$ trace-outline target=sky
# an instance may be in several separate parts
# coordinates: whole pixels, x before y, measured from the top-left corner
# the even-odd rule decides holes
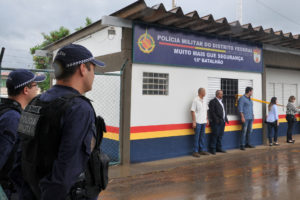
[[[2,67],[17,68],[32,68],[33,64],[29,49],[38,44],[42,43],[43,39],[41,33],[48,33],[51,31],[56,30],[61,26],[68,28],[72,33],[76,27],[84,26],[86,16],[94,22],[98,20],[103,16],[108,15],[123,8],[136,0],[34,0],[0,0],[0,48],[5,47],[5,52],[2,64]],[[242,0],[243,9],[242,24],[251,23],[253,27],[261,25],[265,28],[272,28],[276,31],[282,29],[284,33],[291,32],[294,34],[300,34],[300,0]],[[195,10],[199,13],[200,17],[205,15],[212,14],[215,20],[224,17],[230,22],[237,20],[237,10],[238,0],[176,0],[176,5],[181,7],[184,13],[188,13]],[[151,7],[162,2],[167,10],[172,9],[172,0],[145,0],[146,4]]]

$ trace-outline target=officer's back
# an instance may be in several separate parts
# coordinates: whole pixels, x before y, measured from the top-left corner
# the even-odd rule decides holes
[[[92,89],[95,66],[104,66],[104,63],[95,60],[90,52],[82,46],[70,44],[59,50],[54,60],[53,66],[55,71],[55,76],[58,83],[31,103],[28,107],[30,114],[24,117],[34,117],[38,120],[43,117],[48,121],[42,123],[44,126],[40,128],[38,123],[33,125],[33,129],[25,129],[21,119],[20,126],[21,124],[20,132],[24,133],[23,147],[24,152],[22,156],[23,162],[23,169],[26,173],[31,187],[37,198],[45,200],[56,199],[54,200],[74,199],[76,195],[72,192],[74,187],[77,183],[81,174],[85,171],[91,153],[94,147],[96,134],[94,109],[88,99],[81,96]],[[38,163],[31,163],[26,161],[34,160],[28,152],[36,152]],[[81,199],[97,199],[97,195],[93,198],[89,198],[81,196],[76,198]],[[31,166],[39,166],[36,172],[32,170]],[[46,112],[43,116],[35,115],[34,112],[38,113]],[[30,146],[30,144],[36,144],[36,149]],[[37,151],[41,151],[45,155],[39,155]],[[54,131],[53,136],[47,130]],[[47,111],[46,105],[50,105]],[[37,180],[30,178],[35,176]],[[34,130],[37,132],[27,131],[29,130]]]

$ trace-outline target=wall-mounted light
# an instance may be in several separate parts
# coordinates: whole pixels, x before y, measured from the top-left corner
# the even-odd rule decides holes
[[[108,32],[108,39],[110,40],[114,39],[115,35],[116,35],[116,31],[114,27],[109,27]]]
[[[34,56],[44,57],[48,57],[53,55],[52,52],[47,51],[49,50],[35,50]]]

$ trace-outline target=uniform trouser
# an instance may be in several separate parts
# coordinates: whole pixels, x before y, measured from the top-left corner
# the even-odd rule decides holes
[[[292,140],[292,135],[294,127],[295,121],[294,116],[292,115],[287,115],[288,126],[287,133],[287,141]]]
[[[194,143],[193,152],[205,151],[205,130],[206,124],[199,124],[197,123],[196,125],[194,139]]]
[[[214,152],[217,150],[223,150],[222,145],[222,140],[224,133],[225,123],[223,120],[222,122],[218,124],[216,123],[212,123],[211,127],[212,129],[211,137],[210,146],[211,151]]]
[[[245,123],[242,124],[242,130],[240,140],[240,146],[250,145],[250,134],[252,133],[252,129],[253,119],[247,119],[246,118]]]
[[[273,143],[272,142],[274,136],[274,142],[277,142],[278,136],[278,129],[277,122],[272,122],[274,123],[267,123],[268,131],[268,135],[269,143]],[[274,133],[273,135],[273,131],[274,129]]]

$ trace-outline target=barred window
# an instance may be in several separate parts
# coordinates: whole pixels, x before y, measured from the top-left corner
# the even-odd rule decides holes
[[[168,95],[169,75],[170,74],[164,73],[159,73],[147,72],[143,72],[143,89],[142,94],[145,95]]]
[[[237,108],[235,105],[235,100],[236,102],[235,95],[238,94],[238,79],[226,79],[222,78],[221,81],[221,89],[223,92],[223,102],[226,110],[229,115],[236,115],[237,113]]]

